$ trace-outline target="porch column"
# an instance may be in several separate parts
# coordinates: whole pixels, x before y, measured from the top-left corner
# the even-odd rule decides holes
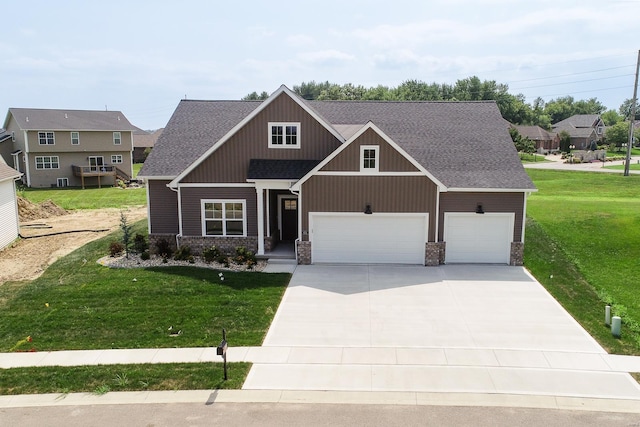
[[[264,255],[264,189],[260,186],[256,184],[257,200],[257,218],[258,240],[258,250],[257,255]]]

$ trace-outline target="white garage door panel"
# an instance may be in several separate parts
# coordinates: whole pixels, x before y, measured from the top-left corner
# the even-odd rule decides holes
[[[3,218],[0,222],[0,249],[6,246],[18,237],[18,226],[16,212],[16,202],[14,190],[14,183],[12,180],[8,180],[0,183],[0,218]]]
[[[427,219],[426,215],[418,216],[403,216],[369,215],[359,214],[351,216],[312,215],[312,262],[317,263],[327,262],[334,263],[383,263],[424,264]]]
[[[450,263],[509,263],[510,249],[513,233],[513,214],[445,214],[445,237],[446,247],[445,262]]]

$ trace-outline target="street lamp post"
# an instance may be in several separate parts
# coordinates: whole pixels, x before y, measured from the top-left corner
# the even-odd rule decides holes
[[[575,145],[571,144],[570,146],[569,144],[569,149],[570,163],[572,164],[574,163],[573,158],[574,160],[574,154],[573,156],[572,150],[575,149]]]

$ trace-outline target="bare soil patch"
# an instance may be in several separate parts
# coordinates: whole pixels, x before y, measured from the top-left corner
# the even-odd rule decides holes
[[[33,280],[41,275],[45,269],[59,258],[92,241],[102,237],[119,228],[120,224],[120,209],[114,208],[95,210],[72,211],[68,212],[49,201],[39,205],[24,203],[18,207],[21,219],[20,233],[26,239],[20,239],[12,245],[0,252],[0,284],[9,281]],[[146,206],[124,209],[129,224],[146,217]]]

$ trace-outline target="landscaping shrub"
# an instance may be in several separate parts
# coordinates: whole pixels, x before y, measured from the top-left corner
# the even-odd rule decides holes
[[[157,254],[166,259],[172,256],[173,252],[173,251],[169,242],[165,239],[159,239],[156,243],[156,250]]]
[[[247,264],[248,267],[251,268],[256,264],[257,260],[253,252],[249,251],[245,247],[241,246],[236,248],[236,252],[234,258],[234,262],[239,265],[243,264]]]
[[[203,250],[203,255],[202,253],[204,260],[208,263],[210,263],[218,259],[223,255],[219,249],[215,246],[211,246],[210,248],[207,248]]]
[[[146,236],[143,235],[139,233],[136,233],[134,237],[133,248],[136,253],[142,254],[146,251],[148,250],[149,246],[147,241]]]
[[[109,253],[111,257],[115,257],[120,255],[124,252],[125,248],[123,244],[121,242],[115,241],[111,243],[109,247]]]
[[[191,253],[191,249],[189,246],[185,246],[183,245],[178,248],[174,255],[174,259],[180,261],[187,261],[191,263],[194,263],[195,261],[194,257]]]
[[[149,260],[150,258],[150,254],[148,250],[146,250],[140,254],[140,258],[143,260]]]

